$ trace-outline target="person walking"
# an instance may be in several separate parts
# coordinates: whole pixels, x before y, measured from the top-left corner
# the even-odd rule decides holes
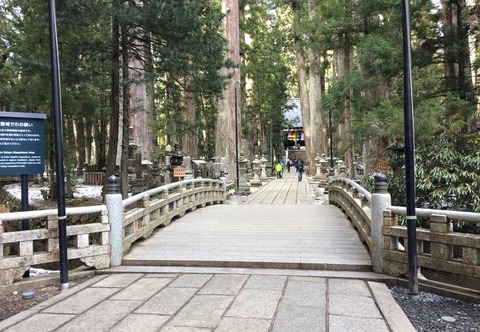
[[[279,162],[277,162],[276,166],[275,164],[275,168],[276,174],[278,179],[282,178],[282,172],[283,168],[281,163]]]
[[[296,167],[296,169],[298,177],[298,182],[302,181],[302,175],[304,171],[304,166],[303,161],[300,160],[297,164]]]
[[[290,159],[288,159],[286,164],[288,173],[290,173],[291,165]]]

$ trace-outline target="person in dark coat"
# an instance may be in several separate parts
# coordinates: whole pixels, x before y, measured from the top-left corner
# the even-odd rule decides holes
[[[302,181],[302,175],[304,171],[304,166],[303,161],[300,160],[297,164],[296,167],[297,174],[298,176],[298,180],[299,182]]]

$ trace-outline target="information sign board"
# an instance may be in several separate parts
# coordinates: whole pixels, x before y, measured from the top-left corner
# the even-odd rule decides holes
[[[45,151],[44,136],[44,121],[46,118],[46,114],[30,113],[8,112],[0,112],[0,175],[17,175],[40,174],[44,173],[44,155]]]
[[[185,167],[180,166],[173,168],[173,176],[176,177],[185,177]]]

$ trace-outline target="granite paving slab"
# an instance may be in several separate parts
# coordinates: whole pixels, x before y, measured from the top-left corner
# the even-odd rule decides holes
[[[395,332],[414,331],[413,327],[393,298],[387,287],[383,283],[369,281],[375,279],[372,273],[337,272],[334,276],[331,271],[224,269],[190,269],[184,273],[178,268],[167,270],[158,268],[147,273],[143,268],[131,269],[126,273],[108,271],[117,277],[102,276],[75,286],[35,307],[0,323],[0,332],[27,331],[34,327],[34,332],[67,331],[152,331],[175,332],[265,332],[366,331]],[[120,287],[98,287],[97,282],[103,279],[107,281],[101,285],[110,285],[113,279],[119,280]],[[126,282],[133,274],[132,283]],[[152,282],[159,282],[159,286],[154,286]],[[136,297],[135,290],[140,294]]]

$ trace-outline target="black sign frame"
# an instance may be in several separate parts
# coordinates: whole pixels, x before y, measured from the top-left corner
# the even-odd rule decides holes
[[[45,143],[44,134],[45,136],[44,122],[47,114],[35,113],[7,112],[0,112],[0,175],[18,175],[43,174],[45,169]]]

